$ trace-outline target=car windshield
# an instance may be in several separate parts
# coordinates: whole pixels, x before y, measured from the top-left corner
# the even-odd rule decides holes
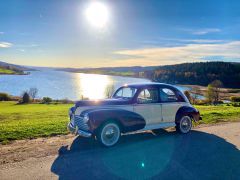
[[[130,87],[123,87],[119,89],[114,93],[113,98],[129,99],[133,98],[137,90],[136,88]]]

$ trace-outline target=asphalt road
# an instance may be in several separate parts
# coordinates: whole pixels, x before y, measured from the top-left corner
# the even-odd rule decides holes
[[[188,135],[180,135],[173,131],[163,131],[156,135],[149,133],[144,133],[128,135],[122,137],[120,142],[115,147],[109,148],[104,148],[98,145],[98,143],[92,139],[78,137],[73,140],[71,145],[68,146],[63,143],[58,146],[58,154],[38,157],[30,157],[22,161],[8,163],[0,165],[0,179],[80,179],[172,179],[240,179],[240,123],[233,123],[214,126],[204,127],[193,130]]]

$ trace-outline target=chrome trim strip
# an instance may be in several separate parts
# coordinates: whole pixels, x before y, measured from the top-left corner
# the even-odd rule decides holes
[[[164,128],[175,127],[176,126],[175,122],[161,122],[163,123],[155,124],[146,125],[144,129],[142,129],[143,131],[147,130],[151,130],[155,129]]]

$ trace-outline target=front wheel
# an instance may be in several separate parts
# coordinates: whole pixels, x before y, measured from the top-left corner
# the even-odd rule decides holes
[[[192,127],[192,119],[188,116],[183,116],[180,120],[178,124],[177,122],[176,129],[177,131],[184,134],[188,133],[191,129]]]
[[[97,136],[97,140],[103,145],[107,147],[109,147],[115,145],[118,141],[120,137],[121,134],[119,126],[116,123],[112,122],[108,122],[110,123],[106,123],[102,126],[101,127],[98,131]]]

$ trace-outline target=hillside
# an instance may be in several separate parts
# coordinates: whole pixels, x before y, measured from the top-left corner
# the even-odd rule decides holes
[[[158,67],[154,66],[149,66],[145,67],[137,66],[134,66],[130,67],[111,67],[93,68],[56,68],[56,70],[63,71],[78,73],[82,73],[97,74],[111,75],[120,76],[124,76],[139,77],[139,73],[141,72],[148,71],[152,71]]]
[[[22,66],[11,64],[0,61],[0,74],[14,74],[21,75],[25,74],[24,71],[29,71],[33,70],[33,69]]]
[[[151,79],[155,81],[160,82],[179,84],[184,84],[199,85],[206,86],[213,81],[217,79],[223,82],[224,87],[233,88],[240,88],[240,63],[217,62],[201,62],[197,63],[187,63],[175,65],[171,65],[161,66],[152,71],[144,71],[144,77]]]

